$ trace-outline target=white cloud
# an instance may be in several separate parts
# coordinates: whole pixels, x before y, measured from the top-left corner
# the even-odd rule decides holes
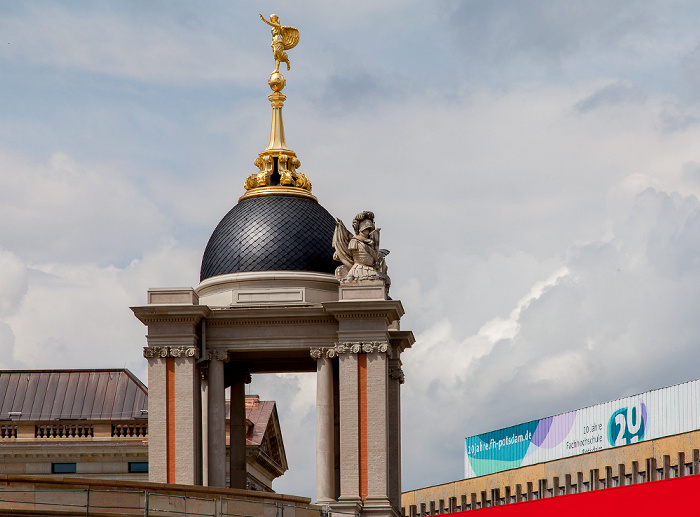
[[[127,261],[148,249],[169,224],[155,205],[140,192],[133,180],[120,171],[102,164],[77,163],[64,153],[57,152],[45,163],[33,163],[5,149],[0,149],[0,176],[4,185],[0,197],[0,218],[8,223],[0,226],[0,238],[4,245],[30,262],[46,260],[79,263],[94,261],[101,263]]]
[[[12,327],[6,323],[6,319],[17,312],[28,290],[28,275],[27,268],[17,256],[10,252],[0,249],[0,367],[10,368],[19,366],[14,357],[14,351],[16,340]]]
[[[17,309],[17,303],[21,301],[26,293],[28,286],[28,276],[26,267],[19,258],[11,252],[0,249],[0,286],[3,286],[0,290],[0,315],[5,316],[14,313]]]
[[[696,266],[700,239],[700,203],[697,198],[648,189],[635,195],[627,213],[614,222],[612,239],[572,246],[564,267],[542,283],[534,285],[530,293],[517,303],[508,320],[497,319],[484,325],[475,335],[461,338],[444,322],[420,334],[413,349],[405,354],[406,385],[404,407],[407,439],[414,443],[429,439],[430,427],[410,426],[411,418],[419,413],[424,420],[441,419],[441,428],[450,439],[437,441],[433,450],[410,449],[407,455],[412,464],[429,464],[427,453],[442,467],[428,472],[436,481],[458,478],[461,470],[461,439],[467,436],[696,377],[691,365],[700,359],[697,343],[700,327],[693,315],[700,302],[700,269]],[[407,474],[407,484],[419,487],[422,475]],[[466,397],[456,412],[454,402],[459,395]],[[447,425],[441,415],[452,414]]]
[[[135,318],[129,307],[144,304],[148,287],[180,285],[188,276],[192,285],[196,280],[199,252],[182,248],[175,241],[144,254],[146,255],[123,268],[108,266],[103,267],[88,263],[76,264],[46,263],[25,268],[26,288],[7,298],[14,310],[0,320],[0,324],[5,324],[14,337],[12,354],[5,357],[4,367],[23,365],[34,368],[62,368],[129,367],[146,382],[146,370],[140,349],[145,345],[145,328]],[[183,271],[195,272],[183,276]]]

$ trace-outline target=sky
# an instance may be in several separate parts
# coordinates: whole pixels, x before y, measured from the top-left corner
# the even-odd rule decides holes
[[[298,154],[320,204],[347,224],[362,210],[374,210],[392,280],[391,295],[406,308],[401,329],[414,331],[417,344],[403,354],[403,489],[408,490],[462,478],[465,437],[699,377],[700,319],[700,2],[677,0],[483,0],[300,2],[137,0],[113,2],[35,0],[0,4],[0,368],[128,368],[147,383],[144,328],[128,307],[145,304],[148,287],[197,286],[202,253],[212,230],[243,193],[243,182],[268,141],[270,118],[267,80],[274,67],[269,29],[257,15],[277,13],[283,24],[298,27],[302,40],[289,54],[284,119],[288,146]],[[315,497],[315,377],[308,374],[255,376],[248,391],[277,401],[290,471],[274,483],[276,491]]]

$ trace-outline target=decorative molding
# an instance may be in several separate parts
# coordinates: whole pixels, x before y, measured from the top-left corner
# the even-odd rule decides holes
[[[199,358],[199,348],[192,346],[151,346],[149,347],[144,347],[143,352],[144,357],[148,359],[153,358],[175,358],[186,357]]]
[[[400,384],[404,384],[405,380],[405,378],[403,370],[399,367],[389,368],[389,377],[392,379],[396,379],[398,380]]]
[[[181,346],[173,346],[169,347],[170,357],[178,358],[181,357],[192,357],[199,358],[199,352],[198,348],[193,347]]]
[[[337,354],[350,353],[358,354],[359,353],[391,353],[391,346],[386,342],[380,342],[377,341],[373,342],[354,342],[336,343],[334,348]]]
[[[207,351],[209,361],[215,360],[227,362],[229,359],[229,355],[228,351],[222,350],[211,350]]]
[[[330,360],[336,357],[337,353],[334,347],[326,347],[322,348],[310,348],[310,354],[312,358],[317,360],[327,356]]]
[[[197,324],[202,318],[200,314],[189,316],[182,316],[154,315],[150,315],[146,314],[142,319],[143,322],[148,325],[155,323],[186,323]]]
[[[390,355],[392,351],[391,346],[386,342],[376,342],[351,342],[335,343],[333,347],[327,347],[311,348],[310,353],[311,357],[317,360],[326,357],[332,359],[341,354],[350,353],[356,354],[363,353],[367,354],[372,353],[386,353]]]
[[[335,313],[334,316],[337,319],[359,319],[382,318],[387,318],[387,311],[383,311],[381,312],[359,312]],[[341,303],[347,303],[346,301]],[[377,301],[375,300],[369,300],[372,301]]]
[[[334,318],[287,318],[283,319],[253,319],[229,320],[207,319],[207,326],[255,326],[288,325],[324,324],[337,324],[337,320]]]
[[[163,358],[167,358],[169,355],[169,351],[168,347],[161,347],[154,346],[150,347],[144,347],[143,352],[144,357],[148,359],[158,357]]]

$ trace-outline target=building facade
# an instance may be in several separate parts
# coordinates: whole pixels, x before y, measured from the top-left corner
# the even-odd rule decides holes
[[[691,475],[700,474],[700,430],[688,433],[632,444],[626,446],[514,469],[474,478],[461,480],[402,493],[402,511],[405,515],[422,516],[463,511],[563,495]]]
[[[465,479],[446,484],[403,493],[402,509],[408,515],[427,515],[492,506],[699,474],[700,468],[700,380],[694,380],[557,415],[466,438],[465,443]]]
[[[0,474],[57,475],[117,480],[147,481],[149,476],[148,449],[148,389],[128,369],[95,369],[91,370],[22,370],[0,371]],[[287,471],[287,463],[275,401],[260,401],[256,395],[245,396],[246,468],[246,489],[272,491],[272,481]]]

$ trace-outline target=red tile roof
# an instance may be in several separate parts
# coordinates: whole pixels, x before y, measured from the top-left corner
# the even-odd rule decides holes
[[[266,429],[275,406],[275,401],[260,401],[258,398],[246,397],[246,418],[251,421],[253,425],[247,434],[247,444],[254,445],[261,445],[263,440]]]

